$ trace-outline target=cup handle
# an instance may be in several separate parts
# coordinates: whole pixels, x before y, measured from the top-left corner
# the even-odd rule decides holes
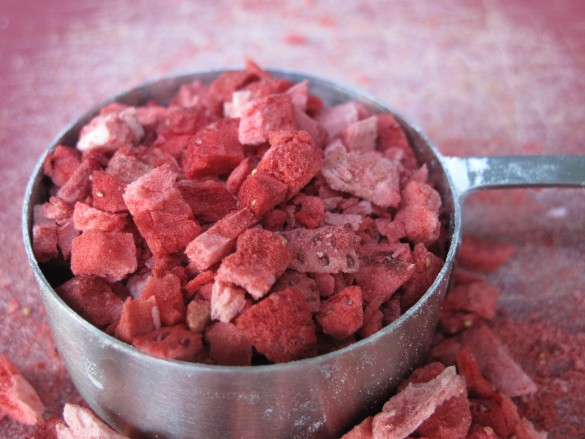
[[[487,189],[523,187],[585,187],[585,156],[577,155],[545,156],[506,156],[484,157],[442,157],[441,160],[456,190],[461,198],[477,190]]]

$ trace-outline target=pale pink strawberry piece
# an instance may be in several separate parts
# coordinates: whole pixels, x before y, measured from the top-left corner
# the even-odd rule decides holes
[[[316,345],[316,330],[312,315],[305,298],[301,292],[293,286],[279,292],[271,294],[248,309],[238,318],[237,325],[258,352],[265,356],[269,361],[277,363],[286,362],[302,358]]]
[[[500,390],[510,397],[520,396],[532,393],[536,391],[537,387],[533,380],[527,375],[508,353],[505,347],[486,324],[479,324],[461,333],[461,339],[462,343],[469,348],[471,352],[476,359],[482,373],[490,383],[492,383],[496,389]]]
[[[119,321],[115,329],[115,336],[121,340],[130,343],[137,336],[146,334],[161,326],[156,306],[156,300],[153,296],[145,300],[139,299],[128,298],[124,301]]]
[[[203,332],[208,323],[211,321],[211,312],[210,303],[206,300],[196,299],[188,303],[185,317],[186,323],[189,329],[194,332]]]
[[[166,164],[151,171],[127,186],[123,196],[127,206],[140,233],[147,243],[154,255],[163,255],[181,250],[200,233],[201,227],[192,217],[191,209],[176,186],[175,182],[176,176]]]
[[[39,262],[46,262],[59,256],[58,243],[58,233],[56,221],[47,217],[45,213],[44,205],[34,205],[33,212],[33,225],[32,230],[33,240],[32,244],[35,257]]]
[[[97,230],[107,232],[123,231],[127,224],[127,215],[123,213],[113,213],[105,212],[80,202],[76,202],[74,206],[73,216],[73,220],[75,228],[80,231],[91,230]]]
[[[516,425],[513,436],[519,439],[547,439],[548,436],[546,432],[537,430],[532,422],[525,418],[521,418],[520,422]]]
[[[90,175],[96,170],[100,169],[100,165],[97,161],[90,158],[87,158],[82,161],[69,178],[60,188],[57,193],[57,196],[67,203],[72,204],[78,201],[82,201],[91,194],[91,186]]]
[[[205,340],[209,347],[209,355],[218,365],[239,366],[247,366],[251,365],[252,357],[252,346],[245,336],[243,332],[234,325],[230,323],[225,323],[220,321],[215,323],[205,331]]]
[[[257,218],[260,218],[286,199],[288,189],[286,184],[267,173],[262,171],[255,171],[248,176],[241,186],[238,193],[238,207],[243,208],[247,208],[252,211]]]
[[[44,174],[51,178],[53,182],[56,186],[63,186],[81,163],[81,154],[77,149],[61,145],[57,145],[54,150],[47,155],[43,164],[43,170]]]
[[[229,192],[234,195],[237,194],[242,184],[248,176],[253,170],[255,166],[255,162],[251,157],[246,157],[235,167],[229,175],[226,181],[226,187]]]
[[[342,436],[341,439],[372,439],[372,428],[373,416],[369,416],[362,421],[358,424],[354,426],[351,430]]]
[[[321,305],[320,298],[320,293],[315,280],[303,273],[300,273],[293,270],[286,270],[278,279],[272,288],[272,292],[280,291],[290,287],[295,287],[301,291],[305,297],[310,310],[314,313],[318,311]]]
[[[98,327],[104,327],[116,322],[119,320],[121,314],[123,302],[113,291],[109,283],[102,278],[90,275],[81,275],[73,278],[58,287],[56,290],[61,298],[75,311],[91,323]]]
[[[290,95],[280,93],[254,99],[243,106],[241,110],[241,116],[239,128],[239,141],[243,144],[258,145],[268,140],[268,132],[278,130],[293,130],[297,128],[296,122],[295,109],[292,99]]]
[[[184,172],[187,177],[193,179],[207,177],[216,177],[227,174],[235,168],[244,158],[244,150],[238,139],[238,127],[240,123],[239,119],[225,119],[207,126],[200,130],[192,137],[187,146],[182,162]]]
[[[349,102],[326,108],[319,112],[315,118],[318,123],[325,128],[330,138],[332,138],[338,135],[349,126],[359,120],[359,109],[354,101]]]
[[[332,295],[335,291],[335,279],[333,275],[329,273],[313,273],[313,276],[321,297],[328,297]]]
[[[425,383],[412,383],[394,396],[384,405],[382,412],[374,416],[373,423],[373,438],[401,439],[406,437],[417,429],[425,420],[429,418],[442,403],[454,397],[465,395],[465,381],[456,374],[455,367],[449,366],[435,378]]]
[[[416,431],[421,437],[426,437],[436,439],[442,439],[465,438],[471,424],[472,420],[469,401],[466,395],[460,395],[447,400],[437,407],[434,413],[419,426]]]
[[[122,280],[129,274],[135,271],[137,267],[137,259],[136,248],[133,235],[129,233],[119,232],[105,232],[91,229],[84,232],[72,240],[71,259],[71,270],[75,275],[86,274],[100,276],[112,282]]]
[[[177,186],[186,202],[188,203],[195,217],[202,223],[209,223],[217,221],[231,212],[236,209],[236,201],[234,197],[228,190],[225,183],[217,180],[209,180],[197,181],[184,179],[177,182]]]
[[[349,224],[342,226],[325,226],[315,229],[298,228],[280,233],[287,241],[293,256],[289,267],[300,272],[323,273],[335,273],[339,272],[352,273],[359,269],[359,260],[356,249],[359,245],[359,238]]]
[[[109,427],[87,408],[66,402],[63,409],[63,415],[64,423],[60,422],[56,426],[57,439],[129,439],[126,437],[116,432]]]
[[[303,111],[296,108],[295,109],[296,122],[299,130],[305,131],[309,133],[313,139],[316,147],[320,149],[324,147],[327,141],[328,137],[328,133],[316,120],[312,118]]]
[[[310,229],[316,228],[320,226],[326,215],[325,208],[325,204],[322,199],[317,196],[310,196],[300,192],[293,200],[296,203],[300,204],[301,207],[299,211],[295,213],[295,219],[303,226]]]
[[[144,134],[144,130],[140,124],[136,115],[136,108],[130,107],[118,112],[111,112],[97,116],[81,129],[77,146],[80,151],[87,151],[95,149],[113,151],[123,146],[132,145],[136,145],[142,138]]]
[[[209,84],[209,94],[208,101],[210,106],[214,106],[217,110],[221,110],[224,102],[230,99],[235,91],[243,87],[247,84],[257,79],[257,75],[255,73],[247,71],[231,71],[227,72],[224,72]]]
[[[301,111],[306,111],[308,99],[308,95],[309,85],[306,79],[291,86],[291,87],[285,92],[291,96],[293,104],[295,108]]]
[[[135,336],[132,340],[132,345],[141,351],[158,358],[175,360],[192,361],[197,353],[203,350],[202,335],[189,330],[186,326],[182,324],[171,326],[164,326],[151,332],[141,335]]]
[[[372,116],[353,123],[344,129],[341,135],[344,144],[348,151],[355,151],[363,153],[375,150],[378,131],[377,118],[376,116]]]
[[[376,114],[377,124],[377,131],[378,135],[377,142],[377,148],[379,151],[386,152],[391,149],[400,151],[400,163],[407,169],[415,169],[417,166],[417,161],[404,131],[394,116],[389,113]]]
[[[42,205],[44,210],[43,213],[39,212],[38,215],[43,216],[47,218],[55,221],[57,225],[61,225],[69,221],[72,217],[73,212],[73,208],[70,204],[55,196],[51,196],[47,202]],[[34,215],[37,215],[36,211]],[[36,217],[35,220],[36,223]]]
[[[171,106],[175,106],[183,108],[196,108],[202,105],[207,98],[209,86],[199,80],[195,80],[188,83],[182,84],[175,96],[171,99],[170,104]]]
[[[494,271],[507,260],[514,251],[514,246],[503,242],[490,241],[471,235],[465,235],[462,240],[458,255],[458,261],[461,266],[468,269],[485,273],[490,273]]]
[[[205,270],[219,261],[233,250],[237,237],[245,230],[257,222],[255,215],[249,209],[240,209],[225,216],[204,232],[199,235],[188,244],[186,248],[185,253],[191,262],[200,270]]]
[[[249,306],[249,302],[243,289],[217,279],[213,284],[210,303],[211,317],[214,320],[218,320],[224,322],[229,322],[242,312]]]
[[[292,256],[285,239],[273,232],[257,228],[244,231],[238,238],[236,252],[224,258],[217,272],[216,278],[224,282],[230,282],[243,288],[256,300],[265,295],[288,266]]]
[[[242,110],[247,103],[253,99],[251,91],[247,90],[240,90],[232,93],[231,101],[225,101],[223,105],[223,114],[225,118],[240,118],[242,115]]]
[[[394,242],[398,241],[406,236],[406,230],[404,225],[402,222],[394,221],[389,218],[375,218],[375,226],[378,232],[383,236],[387,238],[389,242]]]
[[[428,246],[439,238],[441,224],[439,217],[442,205],[440,196],[437,191],[428,184],[410,181],[401,193],[402,199],[395,220],[404,223],[407,238],[415,243],[420,242]]]
[[[359,230],[364,219],[364,217],[358,214],[344,213],[337,213],[326,211],[323,220],[324,224],[335,226],[342,226],[348,223],[355,232]]]
[[[412,254],[413,258],[414,268],[411,277],[404,284],[402,288],[402,293],[401,302],[403,310],[406,310],[413,306],[425,293],[435,280],[440,271],[443,266],[443,260],[438,257],[431,252],[427,250],[423,244],[417,243],[414,247]]]
[[[325,158],[321,172],[327,183],[334,190],[346,192],[365,199],[381,207],[397,207],[400,201],[399,168],[395,162],[381,156],[375,152],[364,153],[347,151],[340,141],[336,141],[328,146],[325,150]]]
[[[319,311],[316,318],[322,328],[323,332],[339,340],[344,339],[354,334],[363,325],[362,295],[360,286],[350,286],[331,296],[321,304]]]
[[[34,388],[31,385],[22,375],[20,371],[7,355],[0,353],[0,409],[19,423],[30,425],[35,425],[43,421],[44,405]]]
[[[185,306],[181,289],[181,281],[177,276],[171,273],[168,273],[162,277],[150,276],[143,286],[141,293],[141,299],[147,299],[152,296],[155,298],[157,309],[158,307],[160,321],[163,326],[169,326],[184,322],[185,318]]]
[[[117,150],[110,159],[105,169],[105,172],[120,181],[127,184],[133,182],[153,169],[152,165],[142,160],[140,156],[140,149],[135,147],[124,147]]]
[[[123,199],[123,194],[126,188],[126,183],[110,175],[103,171],[94,171],[91,175],[91,191],[93,202],[93,207],[106,212],[115,213],[127,211],[127,208]]]
[[[270,146],[258,164],[257,170],[266,172],[286,184],[288,188],[287,198],[290,199],[306,186],[319,171],[323,162],[321,150],[317,149],[311,136],[306,131],[283,130],[279,131],[271,131],[268,136]]]
[[[64,259],[67,260],[70,258],[71,254],[73,240],[79,235],[79,231],[74,227],[73,219],[70,219],[57,227],[57,241],[58,247]]]

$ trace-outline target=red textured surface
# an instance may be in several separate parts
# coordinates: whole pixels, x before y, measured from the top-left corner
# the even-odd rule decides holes
[[[92,3],[67,0],[44,2],[4,0],[0,4],[0,144],[3,152],[0,156],[0,241],[3,247],[0,257],[0,350],[8,354],[42,396],[48,418],[61,412],[64,401],[80,402],[52,343],[20,237],[20,212],[25,184],[39,155],[65,125],[103,99],[142,82],[168,74],[220,66],[242,66],[247,56],[264,66],[296,69],[356,85],[394,106],[421,126],[443,153],[455,155],[548,154],[585,153],[585,125],[582,120],[585,97],[585,4],[580,0],[547,1],[497,0],[414,2],[408,0],[348,2],[310,0],[274,2],[255,0],[200,2],[177,0],[170,2],[125,1]],[[487,191],[469,197],[464,208],[464,229],[487,239],[500,239],[515,245],[517,251],[505,265],[490,275],[488,280],[502,291],[494,331],[540,388],[540,392],[523,400],[519,408],[540,429],[549,429],[549,439],[585,436],[583,394],[585,390],[584,344],[585,324],[584,261],[585,249],[585,190],[581,189]],[[0,422],[0,437],[10,439],[24,436],[32,430],[5,417]]]

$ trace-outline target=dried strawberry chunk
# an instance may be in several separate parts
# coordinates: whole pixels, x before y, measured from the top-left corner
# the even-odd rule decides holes
[[[66,423],[60,422],[55,427],[58,439],[73,439],[77,438],[98,439],[128,439],[127,437],[117,433],[109,427],[88,409],[71,403],[66,403],[63,409],[63,418]]]
[[[258,219],[263,216],[274,207],[282,202],[286,199],[288,186],[276,178],[265,172],[261,171],[251,173],[240,187],[238,194],[238,206],[241,208],[245,207],[251,210]]]
[[[96,276],[88,275],[81,275],[73,278],[63,284],[56,289],[61,298],[75,311],[91,323],[98,327],[104,327],[116,322],[119,320],[121,314],[123,302],[112,290],[110,284],[104,279]]]
[[[309,308],[313,313],[319,311],[321,303],[319,290],[315,281],[315,280],[305,274],[297,272],[293,270],[287,270],[277,281],[272,288],[272,292],[280,291],[291,287],[295,287],[301,291],[305,297]]]
[[[249,209],[241,209],[225,216],[204,232],[191,241],[186,248],[185,253],[191,262],[200,270],[205,270],[219,261],[225,256],[230,253],[235,245],[236,239],[243,231],[257,222],[255,215]]]
[[[312,314],[302,293],[295,286],[279,292],[271,294],[244,312],[237,320],[237,327],[241,330],[257,351],[265,356],[269,361],[277,363],[290,361],[304,357],[316,343],[316,329],[312,318]]]
[[[207,126],[196,133],[187,144],[187,148],[183,157],[183,169],[187,177],[193,179],[205,177],[215,177],[229,173],[233,169],[244,159],[244,153],[243,148],[238,139],[238,133],[239,119],[225,119]]]
[[[35,390],[23,376],[15,364],[4,354],[0,354],[0,409],[18,422],[29,425],[34,425],[40,423],[43,419],[44,405]]]
[[[325,273],[335,273],[340,272],[353,273],[359,269],[359,260],[356,249],[359,245],[359,238],[349,224],[341,226],[325,226],[315,229],[298,228],[280,233],[287,241],[293,256],[289,267],[300,272]]]
[[[352,124],[359,120],[359,110],[354,100],[346,103],[340,104],[332,107],[326,108],[319,112],[315,118],[318,123],[325,128],[330,138],[335,137]]]
[[[217,279],[213,285],[210,303],[211,311],[211,318],[214,320],[218,320],[224,322],[229,322],[231,321],[248,307],[249,301],[246,297],[246,293],[243,289]]]
[[[185,317],[186,323],[189,329],[194,332],[203,332],[205,328],[211,319],[210,303],[206,300],[195,299],[187,305],[186,313]]]
[[[472,421],[469,401],[465,395],[450,398],[437,407],[434,413],[419,426],[416,431],[420,436],[436,439],[442,439],[465,438]]]
[[[365,199],[381,207],[396,207],[400,203],[399,168],[395,162],[383,157],[374,152],[367,153],[353,152],[348,152],[341,142],[337,141],[328,146],[325,150],[325,158],[321,172],[327,183],[332,189],[349,193]]]
[[[486,240],[472,235],[465,235],[462,240],[457,259],[460,265],[468,269],[485,273],[491,273],[506,261],[514,251],[514,247],[506,243]]]
[[[81,163],[81,154],[77,149],[61,145],[57,145],[54,150],[47,155],[43,164],[43,170],[44,174],[50,177],[56,186],[63,186]]]
[[[44,205],[35,205],[33,209],[33,226],[32,230],[33,240],[32,244],[35,257],[40,262],[46,262],[58,256],[58,233],[56,221],[46,216],[46,211]]]
[[[83,201],[91,192],[91,186],[90,177],[93,172],[100,169],[100,164],[96,161],[90,158],[84,159],[71,175],[64,185],[60,187],[57,196],[67,203],[72,204],[78,201]]]
[[[353,123],[343,130],[342,135],[342,139],[345,146],[349,151],[356,151],[364,153],[370,151],[375,151],[378,125],[376,116],[372,116]]]
[[[188,361],[192,360],[198,352],[203,350],[202,335],[191,331],[184,325],[180,324],[172,326],[165,326],[143,335],[135,336],[132,340],[132,345],[138,349],[150,355],[158,358]]]
[[[143,287],[141,293],[141,299],[148,299],[149,297],[154,296],[158,310],[160,322],[163,326],[169,326],[184,322],[185,316],[185,306],[181,289],[181,281],[177,276],[171,273],[168,273],[162,277],[150,276]]]
[[[146,334],[154,330],[159,327],[160,320],[157,318],[158,314],[156,306],[156,300],[153,296],[147,299],[136,299],[128,298],[124,301],[120,317],[115,329],[115,336],[121,340],[130,343],[137,336]]]
[[[90,206],[84,203],[78,202],[74,205],[73,220],[75,228],[80,231],[91,230],[99,230],[105,232],[123,231],[127,225],[127,214],[120,214],[105,212]]]
[[[210,356],[217,364],[235,366],[247,366],[251,364],[252,356],[252,346],[241,330],[231,323],[217,322],[207,329],[205,333],[205,339],[209,346],[209,352]]]
[[[415,244],[412,254],[414,265],[412,276],[403,285],[401,301],[402,308],[406,310],[415,304],[425,293],[434,281],[443,266],[443,260],[427,250],[425,246],[421,243]]]
[[[360,286],[349,286],[325,300],[321,305],[319,312],[316,317],[317,320],[322,327],[323,332],[330,335],[336,339],[341,340],[346,338],[355,333],[363,325],[362,295]]]
[[[375,115],[377,122],[377,148],[379,151],[386,152],[391,149],[399,151],[401,157],[400,161],[406,169],[415,169],[417,166],[417,161],[409,142],[402,128],[394,116],[388,112]]]
[[[276,280],[287,268],[292,256],[285,239],[273,232],[266,230],[255,228],[244,232],[238,237],[236,252],[224,258],[217,272],[217,279],[235,284],[244,288],[256,300],[265,295],[270,289]]]
[[[77,144],[77,149],[81,151],[87,151],[96,149],[109,150],[115,150],[123,146],[130,145],[136,145],[142,138],[144,134],[144,130],[140,124],[136,116],[136,109],[132,107],[128,107],[118,112],[110,112],[98,115],[82,128],[79,137]]]
[[[187,202],[183,198],[175,183],[176,176],[166,164],[153,170],[127,186],[123,197],[136,225],[154,255],[163,255],[181,250],[199,234],[201,229],[198,223],[193,219],[191,210]]]
[[[75,275],[86,274],[101,276],[112,282],[121,280],[136,270],[137,266],[136,248],[133,235],[129,233],[119,232],[106,232],[90,229],[73,239],[71,253],[71,270]]]
[[[123,194],[126,188],[126,183],[110,175],[103,171],[96,171],[91,174],[91,191],[93,202],[93,207],[106,212],[115,213],[127,211],[126,205],[123,199]]]
[[[421,242],[427,246],[433,243],[439,236],[441,223],[440,222],[439,215],[442,205],[440,196],[437,191],[427,184],[414,181],[410,181],[401,193],[402,199],[399,209],[394,220],[404,223],[405,228],[408,239],[414,242]]]
[[[243,144],[257,145],[267,141],[269,132],[277,130],[293,130],[297,128],[296,123],[295,109],[290,95],[286,94],[274,94],[267,96],[258,98],[251,101],[244,105],[241,110],[241,118],[239,128],[239,141]]]
[[[231,212],[236,209],[236,201],[233,195],[229,192],[224,183],[214,180],[195,181],[191,180],[178,180],[177,186],[186,202],[188,203],[195,217],[202,223],[207,223],[216,222]]]

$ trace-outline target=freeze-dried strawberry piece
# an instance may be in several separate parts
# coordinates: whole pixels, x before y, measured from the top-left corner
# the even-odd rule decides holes
[[[296,108],[295,111],[296,121],[298,129],[304,131],[308,132],[311,136],[317,148],[323,148],[326,143],[328,138],[328,134],[326,130],[319,123],[304,112]]]
[[[74,207],[73,216],[74,225],[76,229],[81,231],[90,230],[99,230],[105,232],[123,231],[127,224],[127,214],[113,213],[105,212],[80,202],[76,202]]]
[[[488,426],[484,426],[478,423],[472,423],[472,424],[467,434],[466,439],[500,439],[500,437],[496,434],[492,428]]]
[[[89,158],[83,160],[79,166],[75,170],[70,177],[58,191],[57,196],[67,203],[72,204],[78,201],[84,200],[91,192],[91,188],[90,175],[96,170],[100,169],[100,164],[95,160]]]
[[[469,401],[465,395],[457,396],[447,400],[437,407],[434,413],[419,426],[416,431],[421,436],[436,439],[444,439],[465,438],[472,421]]]
[[[320,294],[315,280],[304,274],[291,270],[287,270],[276,282],[272,288],[272,292],[276,292],[291,287],[295,287],[304,294],[307,303],[311,312],[315,312],[319,311],[320,305]]]
[[[349,193],[365,199],[382,207],[397,207],[400,201],[399,170],[398,164],[381,156],[375,152],[366,153],[354,152],[348,152],[339,140],[338,141],[329,145],[325,150],[325,158],[321,172],[327,183],[332,189]]]
[[[81,163],[81,155],[79,151],[73,148],[62,145],[57,145],[54,150],[47,155],[43,164],[43,170],[44,174],[51,178],[53,182],[56,186],[63,186]]]
[[[414,431],[428,418],[435,412],[436,408],[449,399],[458,396],[465,395],[465,381],[456,374],[455,368],[451,366],[446,368],[443,372],[429,382],[410,384],[400,392],[391,398],[384,406],[382,412],[374,416],[373,423],[373,437],[402,438],[407,436]]]
[[[199,234],[201,229],[198,223],[192,219],[192,213],[188,204],[183,198],[175,183],[176,176],[166,164],[151,171],[127,186],[124,196],[125,202],[140,233],[144,238],[153,254],[160,255],[177,252],[181,250]]]
[[[304,112],[307,106],[309,85],[308,81],[305,80],[292,85],[292,86],[285,92],[291,96],[293,104],[295,108]]]
[[[7,355],[0,353],[0,409],[18,422],[29,425],[34,425],[40,423],[43,419],[44,405],[35,390],[30,384],[22,375],[20,371]]]
[[[490,273],[497,269],[500,265],[504,263],[514,251],[514,246],[506,243],[486,240],[472,235],[465,235],[462,240],[457,259],[459,264],[463,267],[468,269],[485,273]]]
[[[91,175],[91,191],[93,203],[93,207],[106,212],[115,213],[127,211],[126,205],[123,199],[123,194],[126,188],[126,183],[110,175],[103,171],[94,171]]]
[[[411,278],[414,270],[412,257],[408,248],[407,251],[399,255],[388,252],[380,252],[361,257],[359,270],[355,273],[357,282],[362,288],[363,298],[366,303],[375,303],[379,306],[386,301],[407,281]]]
[[[360,230],[361,225],[364,219],[361,215],[355,214],[348,214],[344,213],[340,214],[327,211],[324,216],[323,223],[330,225],[342,225],[349,224],[352,228],[356,232]]]
[[[58,248],[58,234],[57,223],[52,219],[46,217],[44,205],[35,205],[33,209],[33,223],[32,232],[33,240],[32,245],[35,258],[40,262],[46,262],[57,257],[59,255]]]
[[[421,243],[415,244],[412,254],[414,265],[412,276],[404,283],[402,292],[401,301],[402,309],[406,310],[413,306],[424,294],[435,280],[443,265],[443,260],[438,257],[431,252],[427,250],[425,246]]]
[[[401,193],[402,199],[395,220],[403,223],[405,227],[407,238],[415,243],[421,242],[427,246],[433,243],[439,236],[441,223],[439,217],[442,204],[439,193],[428,184],[410,181]]]
[[[252,92],[248,90],[240,90],[232,93],[231,101],[224,101],[223,106],[223,113],[224,117],[229,118],[240,118],[242,114],[242,107],[253,99]]]
[[[411,148],[408,140],[402,128],[394,116],[389,113],[381,113],[374,116],[377,118],[377,131],[378,135],[377,142],[377,149],[380,151],[385,152],[391,149],[396,149],[400,151],[402,155],[401,162],[404,167],[408,169],[415,169],[417,166],[417,160]]]
[[[323,332],[330,335],[336,339],[341,340],[346,338],[355,333],[362,325],[363,321],[362,298],[361,288],[358,286],[350,286],[331,296],[321,304],[320,310],[316,316],[317,320],[322,327]]]
[[[312,318],[312,314],[302,293],[295,286],[279,292],[271,294],[248,309],[237,319],[237,327],[242,330],[247,338],[259,353],[263,355],[270,361],[277,363],[290,361],[304,357],[316,343],[316,329]]]
[[[443,373],[446,367],[441,362],[433,361],[415,369],[409,376],[400,383],[397,389],[397,394],[404,389],[410,384],[421,383],[425,383],[430,381],[434,379],[442,373]]]
[[[147,299],[139,299],[128,298],[124,301],[119,321],[115,329],[115,336],[121,340],[130,343],[137,336],[146,334],[161,326],[158,317],[158,311],[156,307],[156,300],[153,296]]]
[[[143,161],[139,156],[140,148],[126,147],[117,150],[110,159],[104,171],[109,175],[127,184],[132,182],[149,172],[153,167],[152,165]]]
[[[218,221],[207,230],[199,235],[188,244],[184,252],[197,269],[202,270],[206,270],[232,251],[234,247],[238,235],[258,221],[253,213],[247,209],[241,209],[227,215]]]
[[[192,361],[196,354],[203,349],[202,338],[201,334],[190,331],[184,324],[180,324],[172,326],[165,326],[143,335],[135,336],[132,340],[132,345],[141,351],[158,358],[188,361]]]
[[[227,189],[225,183],[215,180],[194,181],[192,180],[178,180],[177,186],[186,202],[188,203],[194,216],[202,223],[208,223],[217,221],[231,212],[236,209],[236,201],[233,195]]]
[[[293,130],[297,128],[296,122],[295,109],[290,95],[281,93],[258,98],[254,99],[243,106],[241,110],[241,116],[239,128],[239,141],[243,144],[258,145],[268,140],[268,132],[278,130]]]
[[[376,116],[372,116],[353,123],[344,129],[341,134],[343,142],[348,151],[356,151],[364,153],[370,151],[374,151],[376,144],[376,140],[378,133],[378,125]]]
[[[73,208],[70,204],[55,196],[51,196],[48,201],[43,204],[43,212],[38,213],[41,217],[45,217],[49,219],[54,220],[59,226],[67,222],[71,219],[73,212]],[[37,220],[35,216],[35,224]],[[37,212],[34,213],[37,215]]]
[[[268,136],[270,147],[266,152],[257,166],[257,170],[266,172],[286,184],[288,188],[287,198],[291,198],[310,182],[313,177],[319,172],[323,161],[322,156],[322,151],[316,148],[313,139],[306,131],[271,131]]]
[[[187,279],[187,275],[185,267],[182,264],[182,255],[176,254],[166,254],[159,256],[154,256],[145,263],[151,270],[152,275],[160,278],[164,277],[168,274],[172,274],[179,278],[182,285]]]
[[[300,203],[301,209],[295,213],[295,219],[303,226],[310,229],[316,228],[321,224],[324,219],[326,214],[325,209],[325,204],[322,199],[316,196],[310,196],[300,193],[295,197],[294,201]]]
[[[293,256],[289,267],[300,272],[323,273],[335,273],[339,272],[352,273],[359,269],[359,260],[356,249],[359,245],[359,238],[349,224],[342,226],[325,226],[315,229],[298,228],[280,233],[287,241]]]
[[[185,290],[191,297],[204,285],[213,282],[215,276],[214,272],[210,270],[206,270],[198,274],[192,279],[183,286]]]
[[[252,346],[241,330],[231,323],[217,322],[207,329],[205,333],[205,339],[209,346],[209,352],[210,356],[217,364],[233,366],[247,366],[251,364],[252,356]]]
[[[341,439],[372,439],[372,426],[373,416],[369,416],[361,422],[355,426],[348,432],[341,437]]]
[[[242,184],[248,176],[253,170],[255,166],[255,161],[251,157],[247,157],[239,163],[233,170],[228,177],[226,181],[226,187],[228,191],[232,194],[237,194]]]
[[[506,351],[505,347],[496,337],[487,325],[483,324],[479,324],[463,332],[461,336],[462,343],[469,348],[471,352],[476,359],[482,373],[489,382],[493,384],[495,388],[503,392],[510,397],[520,396],[534,392],[538,389],[533,381],[510,356]]]
[[[189,329],[194,332],[203,332],[208,323],[211,321],[211,314],[210,303],[206,300],[195,299],[187,305],[186,313],[185,317],[186,323]]]
[[[218,320],[224,322],[229,322],[245,310],[248,306],[249,302],[243,289],[217,279],[213,284],[210,301],[211,317],[214,320]]]
[[[278,278],[288,266],[292,256],[285,239],[273,232],[257,228],[244,231],[238,238],[236,252],[224,258],[217,272],[216,278],[224,282],[230,282],[244,288],[253,298],[257,300],[266,294]]]
[[[349,126],[359,120],[359,111],[355,102],[352,101],[331,107],[325,108],[316,115],[315,120],[322,126],[323,126],[331,138],[336,136]]]
[[[214,103],[217,105],[229,100],[234,92],[242,87],[251,81],[255,80],[258,77],[253,73],[246,70],[241,71],[233,71],[225,72],[220,75],[209,84],[209,94],[210,102]],[[222,109],[220,105],[218,109]]]
[[[495,392],[490,398],[478,399],[470,399],[472,417],[473,421],[481,425],[487,426],[491,427],[498,436],[504,438],[510,437],[514,432],[516,427],[520,421],[520,417],[516,406],[512,400],[502,392]]]
[[[109,427],[87,408],[70,403],[66,403],[63,409],[63,416],[64,422],[57,423],[56,428],[57,437],[60,439],[77,439],[81,438],[88,439],[128,439],[127,437],[117,433]]]
[[[288,188],[284,183],[267,173],[262,171],[257,171],[250,174],[243,183],[240,188],[238,194],[238,207],[243,208],[247,208],[252,211],[257,218],[261,218],[263,216],[274,207],[284,201],[286,198]]]
[[[516,425],[513,436],[519,439],[547,439],[548,436],[546,432],[537,431],[533,424],[525,418],[521,418],[520,422]]]
[[[112,282],[122,280],[129,274],[135,271],[137,267],[137,256],[135,242],[131,233],[117,232],[105,232],[91,229],[84,232],[72,240],[71,259],[71,270],[75,275],[86,274],[100,276]]]
[[[103,150],[115,150],[123,146],[132,145],[136,145],[143,137],[144,131],[136,116],[136,109],[132,107],[128,107],[118,112],[111,112],[97,116],[81,129],[77,146],[80,151],[87,151],[96,149]]]
[[[240,123],[239,119],[225,119],[207,126],[196,133],[188,143],[182,162],[184,172],[187,177],[193,179],[207,177],[215,177],[229,173],[233,169],[244,159],[244,150],[238,139],[238,127]]]
[[[119,320],[121,314],[123,302],[112,290],[111,286],[105,279],[91,275],[81,275],[73,278],[58,287],[56,290],[62,299],[75,311],[91,323],[98,327],[105,327]]]
[[[171,272],[162,277],[150,276],[144,285],[141,294],[141,299],[147,299],[152,296],[154,296],[159,312],[160,323],[164,326],[170,326],[184,321],[185,317],[185,307],[181,290],[181,283],[179,278]]]
[[[335,279],[333,275],[329,273],[313,273],[313,276],[321,297],[328,297],[332,295],[335,291]]]
[[[462,375],[465,379],[468,393],[470,397],[477,398],[489,398],[494,393],[494,389],[492,386],[482,375],[478,364],[468,347],[463,346],[457,354],[457,367],[460,375]]]
[[[484,282],[476,282],[457,286],[449,290],[441,311],[445,313],[462,311],[474,314],[487,320],[492,319],[496,313],[497,303],[500,293],[498,289]]]
[[[383,311],[380,308],[380,304],[377,302],[374,302],[366,304],[363,314],[363,324],[359,331],[360,336],[363,338],[367,337],[379,331],[383,327],[384,317]]]
[[[57,244],[59,248],[64,259],[67,260],[70,258],[71,254],[73,240],[78,236],[80,232],[74,227],[73,219],[70,219],[57,227]]]
[[[199,80],[195,80],[188,83],[182,84],[175,96],[171,100],[169,105],[189,109],[201,107],[207,98],[209,93],[209,86]]]

